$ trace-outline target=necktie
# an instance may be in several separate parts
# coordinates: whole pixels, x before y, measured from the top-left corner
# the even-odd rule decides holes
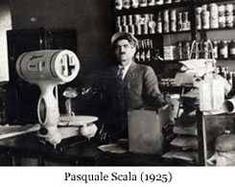
[[[117,74],[118,79],[123,80],[124,71],[124,67],[119,67]]]

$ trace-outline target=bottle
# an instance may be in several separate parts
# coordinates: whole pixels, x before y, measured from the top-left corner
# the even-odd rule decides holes
[[[225,6],[223,5],[219,5],[218,10],[219,18],[218,16],[219,28],[225,28],[226,26],[225,11]]]
[[[163,18],[164,22],[163,29],[164,33],[168,33],[170,31],[169,26],[169,10],[165,10],[163,13]]]
[[[209,29],[210,27],[210,12],[206,10],[203,10],[202,13],[202,29]]]
[[[218,28],[219,26],[219,21],[218,17],[219,19],[218,9],[218,5],[216,3],[212,3],[209,5],[210,17],[210,28]]]
[[[151,34],[155,34],[156,32],[156,23],[153,19],[153,14],[150,14],[149,16],[149,20],[148,24],[149,28],[149,33]]]
[[[214,58],[217,59],[218,57],[218,41],[213,41],[213,48]]]
[[[158,5],[163,5],[164,4],[164,0],[156,0],[155,4]]]
[[[170,29],[172,32],[176,32],[177,30],[177,20],[176,22],[177,18],[176,9],[174,9],[170,11]]]
[[[182,15],[183,17],[182,12],[178,12],[177,19],[178,17],[177,21],[178,20],[177,26],[177,30],[180,31],[184,30],[182,28],[183,21],[182,23]]]
[[[220,42],[219,51],[219,56],[221,59],[225,59],[228,58],[228,42],[225,40],[224,40]]]
[[[235,40],[232,40],[229,45],[229,57],[234,59],[235,57]]]
[[[197,7],[195,11],[196,15],[195,18],[196,29],[198,30],[202,29],[202,21],[201,16],[202,8],[201,7]]]
[[[225,17],[226,27],[231,28],[233,27],[233,4],[226,4],[225,9]]]

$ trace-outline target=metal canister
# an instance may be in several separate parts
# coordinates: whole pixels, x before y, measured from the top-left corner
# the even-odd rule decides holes
[[[203,10],[202,13],[202,28],[205,29],[209,29],[210,27],[210,12],[206,10]]]
[[[123,0],[123,5],[122,5],[124,9],[129,9],[131,5],[130,4],[130,0]]]
[[[157,5],[161,5],[164,4],[164,0],[156,0],[155,4]]]
[[[212,3],[209,5],[210,17],[210,28],[218,28],[219,26],[219,22],[218,17],[219,19],[218,9],[218,5],[216,3]]]
[[[147,0],[139,0],[139,6],[142,7],[146,7],[147,5]]]
[[[219,28],[225,28],[226,26],[225,11],[225,7],[222,3],[222,5],[219,5],[218,8],[218,16],[219,14],[218,20],[219,24]]]
[[[226,4],[225,9],[225,18],[226,26],[230,28],[232,28],[234,24],[233,23],[233,11],[234,7],[233,9],[233,4]]]
[[[131,7],[133,8],[137,8],[139,5],[139,0],[130,0]]]
[[[196,13],[195,19],[196,29],[198,30],[202,29],[202,23],[201,16],[202,8],[201,7],[197,7],[195,10],[195,15]]]
[[[164,0],[164,4],[171,4],[172,2],[172,0]]]
[[[155,4],[155,0],[147,0],[148,7],[149,6],[154,6]]]
[[[121,0],[115,0],[115,9],[120,10],[122,9],[123,5],[123,1]]]

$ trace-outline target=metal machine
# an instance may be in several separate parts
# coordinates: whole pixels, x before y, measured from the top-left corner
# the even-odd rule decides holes
[[[50,143],[54,145],[58,144],[63,138],[60,132],[57,127],[59,120],[60,116],[59,111],[58,100],[56,88],[57,85],[66,83],[72,81],[77,75],[80,69],[80,64],[79,60],[75,54],[71,51],[67,50],[42,50],[36,51],[28,52],[21,54],[17,61],[16,66],[17,72],[21,78],[40,87],[41,93],[38,104],[37,111],[38,118],[41,125],[41,133],[46,139]]]

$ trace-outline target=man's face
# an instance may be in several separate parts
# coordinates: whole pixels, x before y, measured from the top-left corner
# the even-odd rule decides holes
[[[131,63],[136,51],[136,48],[132,45],[130,44],[128,40],[124,39],[123,39],[116,41],[115,50],[115,54],[118,61],[121,65],[125,66]]]

